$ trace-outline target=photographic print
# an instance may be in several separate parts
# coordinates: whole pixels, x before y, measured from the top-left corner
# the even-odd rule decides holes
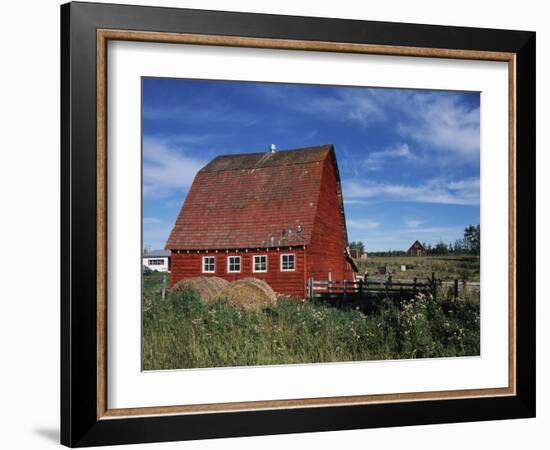
[[[480,356],[480,93],[472,92],[186,79],[142,78],[142,348],[142,369],[153,370]]]

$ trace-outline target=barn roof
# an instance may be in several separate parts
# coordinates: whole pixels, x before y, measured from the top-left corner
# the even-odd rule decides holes
[[[315,147],[281,151],[217,156],[197,173],[165,247],[174,250],[184,250],[281,247],[309,244],[311,237],[321,185],[324,161],[328,158],[332,158],[339,184],[339,177],[333,145],[324,145]],[[339,192],[341,210],[339,214],[344,214],[342,196]]]
[[[407,251],[409,251],[413,249],[416,245],[418,245],[424,250],[426,250],[424,246],[419,240],[415,240],[412,245],[411,245]]]

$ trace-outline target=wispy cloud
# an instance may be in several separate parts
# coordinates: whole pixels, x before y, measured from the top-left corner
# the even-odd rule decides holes
[[[347,218],[346,223],[348,227],[353,228],[360,230],[373,230],[379,227],[380,223],[376,221],[370,219],[364,218],[360,218],[362,219],[348,219]]]
[[[143,223],[143,241],[144,247],[149,247],[152,249],[163,248],[167,240],[173,224],[158,218],[144,218]]]
[[[158,218],[154,217],[144,217],[143,220],[143,224],[146,225],[151,225],[158,224],[162,223],[162,220]]]
[[[359,89],[349,88],[336,91],[328,89],[323,96],[318,91],[314,93],[307,92],[294,86],[269,84],[257,85],[257,93],[271,102],[283,103],[287,107],[304,114],[328,118],[340,122],[345,121],[357,122],[363,126],[367,126],[380,121],[386,117],[385,109],[374,97],[371,89],[365,88]]]
[[[404,143],[384,149],[380,151],[370,152],[365,160],[363,164],[364,168],[369,171],[378,171],[383,169],[385,161],[388,159],[401,159],[412,160],[414,157],[409,148],[408,144]]]
[[[440,161],[452,161],[456,164],[457,158],[470,162],[479,158],[480,138],[480,106],[473,107],[464,102],[463,93],[379,88],[344,88],[337,90],[328,90],[322,94],[316,91],[308,92],[291,86],[259,85],[257,94],[267,101],[283,104],[288,108],[310,116],[329,118],[335,122],[357,123],[365,128],[376,126],[391,126],[396,136],[421,144],[423,151],[433,152]],[[374,153],[371,170],[377,170],[382,164],[383,157],[391,157],[391,152],[382,156],[383,151]]]
[[[438,96],[431,94],[411,96],[410,103],[406,109],[415,120],[400,123],[398,129],[399,133],[406,138],[410,138],[433,149],[451,152],[470,160],[478,159],[480,146],[480,107],[470,110],[460,102],[458,96]]]
[[[215,124],[237,125],[246,127],[256,124],[262,120],[262,116],[221,103],[196,104],[191,102],[186,104],[167,105],[157,106],[146,106],[143,110],[143,119],[153,121],[172,122],[190,124],[198,124],[202,125],[206,123]]]
[[[406,224],[408,228],[417,228],[422,224],[426,222],[424,220],[414,219],[413,219],[411,220],[406,220]]]
[[[156,198],[167,197],[176,191],[182,191],[190,186],[196,174],[206,163],[199,157],[186,153],[184,149],[171,143],[167,140],[150,137],[145,137],[143,141],[143,193],[145,197],[152,197]]]
[[[365,200],[353,199],[344,199],[344,204],[347,205],[367,205],[369,202]]]
[[[473,178],[450,182],[446,182],[438,178],[427,180],[424,184],[416,185],[394,184],[388,183],[366,182],[355,180],[343,184],[343,191],[344,197],[351,199],[369,199],[403,201],[426,203],[451,204],[460,205],[475,205],[479,204],[479,179]]]
[[[438,227],[431,227],[405,228],[388,230],[384,229],[369,230],[354,232],[351,240],[362,240],[366,245],[367,250],[371,251],[384,250],[405,250],[417,239],[423,242],[435,244],[441,240],[445,242],[453,242],[457,239],[462,237],[463,233],[463,227],[457,226],[442,226]]]
[[[479,105],[473,108],[464,103],[461,93],[390,89],[370,89],[370,95],[371,101],[385,108],[388,119],[395,120],[397,132],[404,138],[413,140],[424,145],[427,149],[448,151],[469,160],[479,158],[480,138],[480,112]]]

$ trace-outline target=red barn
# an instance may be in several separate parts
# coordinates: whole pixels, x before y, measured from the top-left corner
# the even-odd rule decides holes
[[[407,251],[408,256],[426,256],[427,252],[424,246],[417,240],[416,240]]]
[[[277,292],[305,299],[308,276],[324,280],[353,280],[356,268],[346,248],[347,235],[339,172],[333,145],[314,147],[283,151],[217,156],[197,173],[165,247],[172,255],[171,285],[188,277],[211,275],[221,277],[229,281],[247,277],[264,279]]]

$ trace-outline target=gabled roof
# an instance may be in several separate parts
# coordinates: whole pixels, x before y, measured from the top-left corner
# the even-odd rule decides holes
[[[333,145],[282,151],[218,156],[197,173],[165,247],[174,250],[223,249],[309,245],[320,191],[324,161],[331,155],[337,172]],[[341,215],[344,207],[341,203]]]
[[[423,250],[426,250],[422,243],[421,244],[419,240],[417,240],[409,247],[408,251],[412,250],[414,246],[418,244]]]
[[[169,250],[159,249],[154,249],[143,255],[143,258],[165,257],[169,257],[171,256],[171,252]]]

